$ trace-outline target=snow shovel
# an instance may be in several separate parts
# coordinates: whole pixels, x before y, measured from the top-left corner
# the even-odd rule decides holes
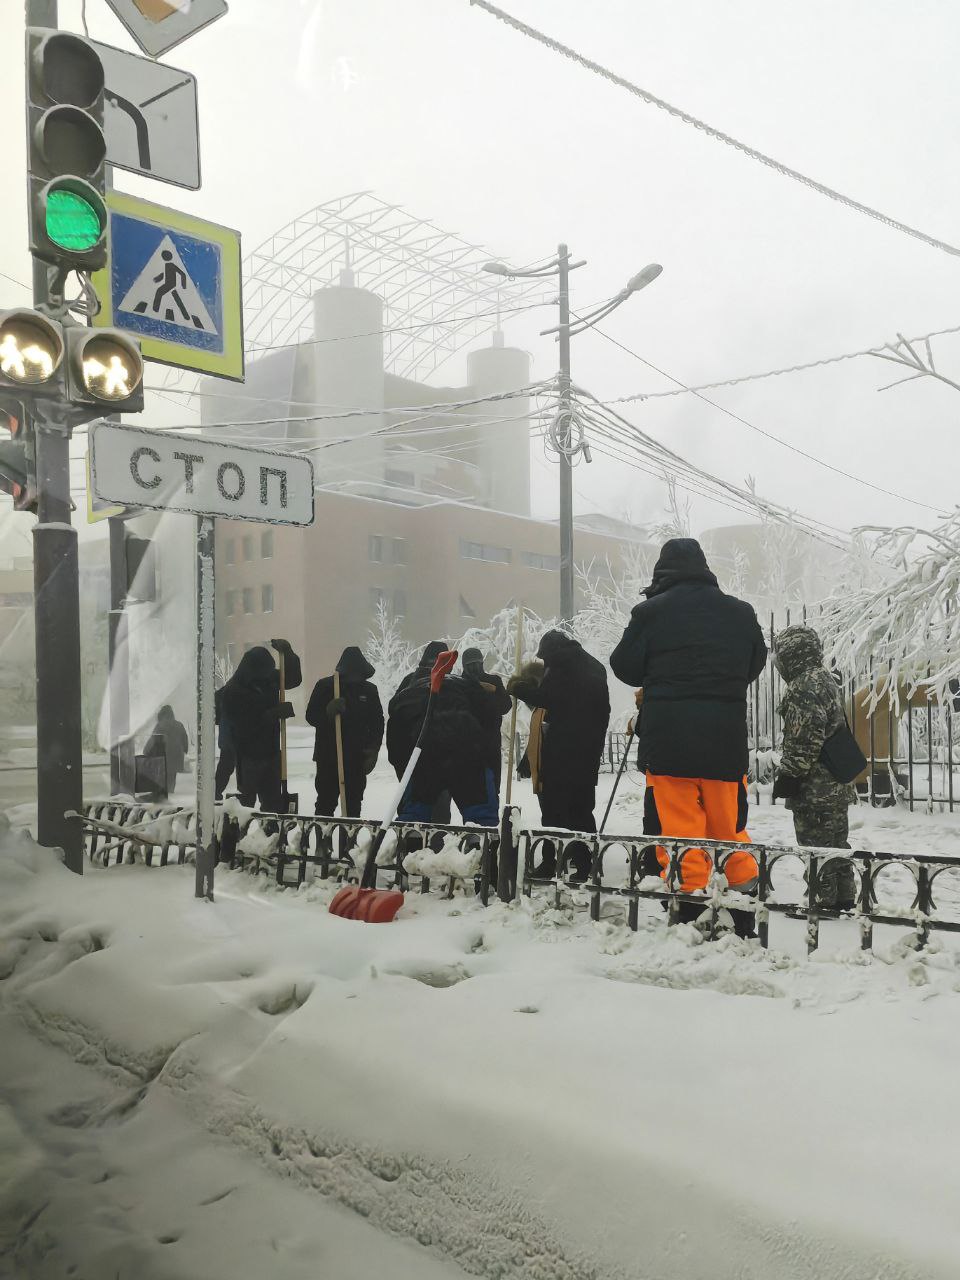
[[[376,861],[388,831],[393,823],[422,752],[422,745],[430,722],[435,698],[445,677],[453,667],[458,656],[456,651],[444,651],[438,655],[430,675],[430,692],[424,718],[417,741],[390,805],[367,855],[360,886],[348,886],[339,891],[330,904],[329,913],[346,918],[362,920],[371,923],[391,922],[404,902],[404,895],[400,890],[376,890]]]
[[[286,719],[280,719],[281,765],[281,812],[289,814],[296,814],[298,810],[299,798],[298,794],[289,792],[287,778],[287,746]],[[286,700],[285,671],[285,662],[283,650],[278,650],[279,674],[279,699],[282,705]]]
[[[602,835],[614,801],[616,793],[628,760],[630,748],[635,732],[635,725],[630,729],[617,775],[600,825],[598,834]]]

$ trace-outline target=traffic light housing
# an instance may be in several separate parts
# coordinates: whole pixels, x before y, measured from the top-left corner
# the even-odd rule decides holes
[[[29,245],[32,255],[50,263],[89,272],[103,267],[106,261],[107,213],[105,201],[104,66],[92,43],[72,33],[30,26],[27,30],[27,145],[29,180]]]
[[[0,393],[8,392],[15,397],[24,399],[59,398],[63,392],[63,364],[66,347],[63,326],[39,311],[23,308],[0,312]]]
[[[139,343],[121,330],[91,328],[71,325],[65,329],[66,347],[66,396],[72,406],[85,406],[84,418],[91,418],[110,413],[139,412],[144,409],[143,362]]]
[[[15,510],[37,513],[38,507],[34,437],[23,425],[23,417],[0,411],[0,425],[6,428],[10,436],[10,440],[0,439],[0,489],[12,496]]]

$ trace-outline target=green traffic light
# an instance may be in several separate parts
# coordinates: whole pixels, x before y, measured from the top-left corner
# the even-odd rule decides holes
[[[55,188],[47,192],[45,215],[45,225],[48,238],[58,247],[69,251],[80,252],[92,249],[100,242],[104,228],[100,213],[92,203],[74,191],[64,188]]]

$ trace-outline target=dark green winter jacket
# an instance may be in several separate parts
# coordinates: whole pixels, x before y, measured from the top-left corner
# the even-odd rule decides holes
[[[783,724],[782,756],[779,773],[802,780],[799,796],[786,800],[787,808],[841,808],[853,802],[855,795],[852,786],[837,782],[820,761],[820,754],[826,739],[845,724],[845,715],[841,690],[823,664],[822,644],[817,633],[808,627],[796,625],[786,628],[777,635],[774,644],[775,663],[787,686],[779,706]]]

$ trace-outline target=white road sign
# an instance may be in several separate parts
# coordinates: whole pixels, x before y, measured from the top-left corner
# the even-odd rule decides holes
[[[225,15],[229,9],[226,0],[107,0],[108,4],[143,51],[153,57],[161,55],[212,22]]]
[[[105,79],[104,131],[107,145],[107,161],[118,167],[191,189],[201,186],[196,78],[190,73],[108,45],[91,42],[103,62]]]
[[[205,516],[304,526],[314,523],[314,482],[312,462],[306,457],[223,443],[212,440],[100,421],[90,430],[92,491],[103,501],[144,508],[168,510]]]

